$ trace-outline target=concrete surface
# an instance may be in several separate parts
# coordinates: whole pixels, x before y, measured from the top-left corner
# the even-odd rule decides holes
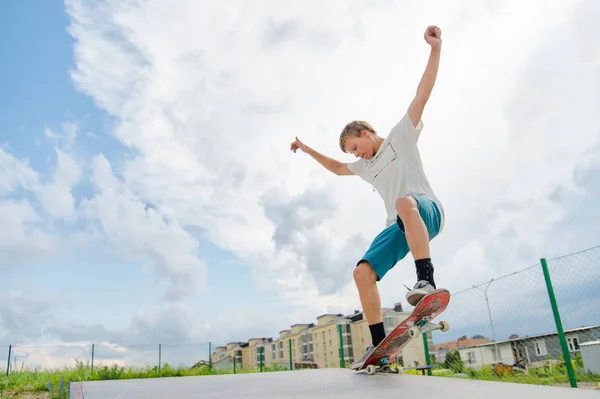
[[[495,399],[518,398],[571,399],[600,398],[600,392],[588,389],[539,386],[521,384],[479,381],[465,379],[411,375],[381,374],[369,375],[345,369],[296,370],[297,371],[226,375],[109,381],[71,383],[71,399],[153,399],[164,398],[175,399],[192,398],[221,399],[242,398],[261,399],[284,398],[288,399],[307,398],[321,399],[326,398],[362,399],[372,397],[380,398],[417,397],[458,398],[464,399],[473,398]]]

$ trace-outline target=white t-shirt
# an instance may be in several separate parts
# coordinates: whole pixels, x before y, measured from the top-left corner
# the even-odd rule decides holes
[[[417,144],[423,125],[421,120],[416,128],[415,128],[407,112],[401,120],[392,129],[389,135],[385,138],[375,156],[371,159],[362,159],[348,164],[348,168],[354,173],[369,183],[378,191],[384,202],[387,214],[386,227],[396,222],[397,212],[395,205],[396,199],[411,194],[427,197],[435,202],[440,210],[441,218],[440,233],[445,219],[441,203],[435,195],[425,174]]]

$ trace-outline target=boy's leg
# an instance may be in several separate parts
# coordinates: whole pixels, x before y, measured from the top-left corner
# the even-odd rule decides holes
[[[367,261],[361,261],[355,269],[354,272],[354,278],[359,294],[364,315],[367,320],[369,325],[371,326],[382,322],[381,302],[379,292],[377,285],[378,276]],[[376,346],[379,342],[374,342]]]
[[[363,355],[352,364],[352,368],[360,367],[378,344],[385,338],[385,331],[383,323],[380,297],[377,282],[410,251],[406,239],[406,235],[399,229],[397,224],[393,224],[381,232],[374,240],[364,256],[359,262],[354,271],[354,278],[359,294],[364,314],[369,326],[372,342]]]
[[[407,300],[409,304],[415,306],[422,297],[429,292],[433,291],[436,287],[434,279],[434,268],[431,261],[430,248],[430,241],[438,234],[440,226],[440,212],[436,205],[432,200],[417,196],[411,196],[409,195],[398,199],[396,202],[396,207],[398,214],[398,225],[400,229],[406,233],[408,245],[415,261],[415,265],[417,274],[417,282],[413,288],[407,295]]]

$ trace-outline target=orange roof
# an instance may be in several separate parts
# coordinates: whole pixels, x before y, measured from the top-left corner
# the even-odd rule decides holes
[[[461,338],[456,341],[439,344],[434,346],[434,350],[444,349],[448,349],[449,351],[453,351],[460,347],[468,347],[487,343],[491,343],[491,339],[487,338],[483,338],[467,339]]]

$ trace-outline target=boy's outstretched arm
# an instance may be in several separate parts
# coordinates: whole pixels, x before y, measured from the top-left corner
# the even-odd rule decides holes
[[[295,153],[299,149],[309,155],[318,162],[324,167],[328,170],[337,175],[353,175],[354,173],[348,168],[346,164],[328,157],[311,148],[307,146],[303,143],[296,137],[295,141],[291,143],[290,149]]]
[[[429,59],[421,80],[418,86],[416,94],[408,109],[409,116],[414,126],[417,126],[421,119],[425,105],[429,99],[435,83],[438,71],[441,51],[441,30],[436,26],[429,26],[425,32],[424,37],[426,42],[431,45],[431,50]]]

